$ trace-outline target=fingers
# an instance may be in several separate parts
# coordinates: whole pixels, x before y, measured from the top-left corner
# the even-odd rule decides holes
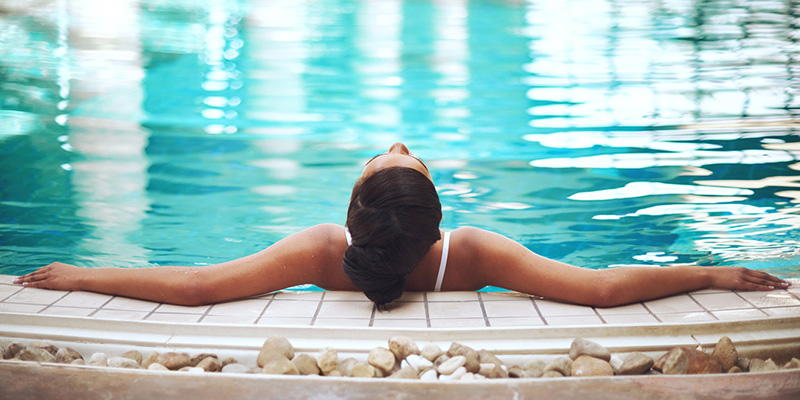
[[[28,274],[14,278],[13,284],[20,284],[24,286],[37,287],[33,285],[37,282],[47,279],[51,270],[52,270],[53,264],[51,264],[40,268]]]
[[[743,269],[741,278],[746,284],[745,290],[766,291],[774,290],[775,288],[784,289],[789,286],[789,282],[761,271],[756,271],[747,269]]]

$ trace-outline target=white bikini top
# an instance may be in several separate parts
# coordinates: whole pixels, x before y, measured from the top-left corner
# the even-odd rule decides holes
[[[446,269],[447,262],[449,250],[450,232],[445,232],[443,239],[443,246],[440,264],[435,285],[434,291],[437,292],[441,291],[441,288]],[[352,245],[352,238],[350,234],[349,229],[345,226],[345,233],[348,246]]]

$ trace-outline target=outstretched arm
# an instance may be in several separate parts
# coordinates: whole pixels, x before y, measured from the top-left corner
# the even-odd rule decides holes
[[[624,267],[596,270],[582,268],[551,260],[536,254],[510,239],[487,231],[471,228],[465,232],[465,239],[471,249],[472,269],[483,285],[497,286],[521,292],[574,303],[602,307],[610,307],[638,302],[705,288],[732,290],[771,290],[775,288],[786,288],[788,283],[766,273],[745,268],[684,266],[666,267]]]
[[[255,254],[224,263],[201,267],[185,267],[171,266],[133,269],[119,268],[88,269],[60,263],[54,263],[19,278],[14,282],[27,287],[66,290],[84,290],[174,304],[189,305],[208,304],[260,294],[301,284],[311,283],[323,286],[339,287],[342,283],[332,265],[341,265],[344,242],[343,228],[332,223],[313,227],[288,237]]]

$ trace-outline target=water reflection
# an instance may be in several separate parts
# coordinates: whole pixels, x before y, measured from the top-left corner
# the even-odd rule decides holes
[[[393,142],[404,141],[432,167],[445,212],[445,228],[474,224],[511,236],[544,255],[591,267],[630,263],[755,260],[760,248],[767,257],[793,257],[800,192],[796,82],[798,7],[786,2],[751,3],[662,1],[495,2],[382,0],[272,1],[205,0],[172,2],[126,0],[121,2],[3,2],[0,6],[0,216],[0,258],[37,252],[42,241],[54,243],[46,255],[24,256],[26,268],[65,255],[102,264],[125,259],[130,264],[206,264],[248,254],[314,222],[342,222],[350,189],[364,161]]]

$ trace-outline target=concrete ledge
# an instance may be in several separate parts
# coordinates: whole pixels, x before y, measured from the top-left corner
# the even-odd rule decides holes
[[[507,379],[465,382],[428,382],[376,379],[309,377],[293,377],[258,375],[195,374],[106,368],[102,369],[79,366],[2,361],[0,365],[0,398],[17,399],[62,398],[99,399],[116,398],[136,399],[171,398],[213,399],[228,398],[278,398],[285,399],[340,398],[372,400],[378,398],[383,400],[417,398],[472,399],[623,399],[724,399],[728,400],[781,399],[800,399],[800,370],[724,375],[658,376],[592,378]]]

